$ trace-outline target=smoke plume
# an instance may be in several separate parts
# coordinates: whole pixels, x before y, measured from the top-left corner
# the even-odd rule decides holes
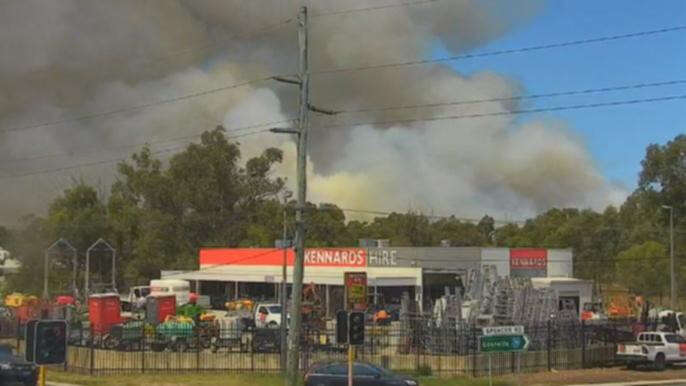
[[[467,76],[447,65],[439,63],[326,73],[322,70],[427,59],[438,45],[455,54],[480,47],[534,18],[543,7],[542,0],[447,0],[384,8],[406,2],[397,0],[317,1],[309,3],[311,22],[312,101],[316,105],[341,111],[360,110],[331,117],[312,117],[309,191],[311,200],[337,203],[343,207],[402,211],[410,209],[465,216],[496,215],[528,215],[553,206],[572,205],[598,208],[621,199],[623,192],[613,186],[598,172],[582,141],[572,135],[564,123],[550,118],[522,122],[506,115],[476,119],[432,120],[447,116],[511,111],[522,107],[516,101],[385,110],[389,107],[520,95],[527,87],[502,75],[485,71]],[[231,129],[264,122],[292,119],[297,111],[296,87],[266,81],[140,109],[129,108],[277,74],[293,74],[297,68],[296,16],[298,0],[130,0],[108,1],[72,0],[3,0],[0,4],[0,173],[3,183],[0,223],[12,223],[21,214],[43,211],[52,197],[70,184],[73,178],[83,178],[106,189],[115,173],[114,163],[99,162],[124,157],[137,149],[136,145],[151,142],[153,151],[174,150],[193,138],[188,138],[220,123]],[[293,181],[295,150],[291,138],[266,133],[239,138],[246,157],[259,153],[266,145],[284,148],[286,161],[276,171]],[[117,110],[125,111],[76,120],[70,118]],[[338,12],[372,7],[377,9],[348,13]],[[63,167],[63,172],[36,173]],[[228,135],[250,133],[245,130]]]

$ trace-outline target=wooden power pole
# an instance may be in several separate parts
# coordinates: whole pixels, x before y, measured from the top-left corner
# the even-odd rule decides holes
[[[295,134],[298,140],[297,147],[297,201],[295,225],[295,260],[293,269],[292,304],[289,327],[286,385],[295,386],[300,384],[300,375],[299,371],[301,347],[300,346],[302,330],[302,294],[304,273],[305,235],[304,213],[306,202],[306,170],[309,118],[310,111],[333,116],[336,112],[316,107],[309,103],[309,95],[310,79],[308,59],[308,20],[307,7],[302,6],[298,14],[299,71],[297,79],[275,76],[273,80],[299,85],[299,116],[297,129],[275,128],[269,130],[275,133]]]
[[[309,83],[310,79],[308,57],[308,21],[307,8],[302,6],[297,18],[298,28],[299,56],[299,119],[297,153],[297,203],[295,224],[296,228],[295,243],[296,252],[293,275],[292,308],[290,323],[290,332],[288,336],[287,385],[295,386],[300,383],[299,379],[300,345],[302,329],[302,292],[304,272],[305,235],[304,218],[304,210],[306,203],[306,169],[309,116]]]

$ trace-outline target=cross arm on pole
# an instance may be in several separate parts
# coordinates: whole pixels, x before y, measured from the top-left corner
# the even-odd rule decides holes
[[[278,76],[273,76],[272,79],[279,82],[293,84],[297,85],[301,85],[302,83],[302,81],[297,79],[294,79],[286,77]]]
[[[330,115],[335,115],[340,113],[334,110],[331,110],[318,107],[311,104],[308,104],[308,107],[310,111],[316,112],[321,114]]]
[[[295,129],[289,128],[270,128],[269,131],[273,133],[286,134],[299,134],[299,131]]]

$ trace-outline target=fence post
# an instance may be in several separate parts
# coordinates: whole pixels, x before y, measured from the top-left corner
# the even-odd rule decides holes
[[[515,364],[515,353],[513,352],[510,353],[511,369],[511,373],[513,373],[513,375],[516,371]]]
[[[581,361],[582,361],[581,365],[582,369],[586,368],[586,341],[585,326],[585,322],[583,319],[581,322],[581,349],[582,347],[581,356]]]
[[[256,333],[256,330],[253,330],[253,333],[252,340],[250,343],[249,347],[250,353],[251,367],[251,371],[254,371],[254,355],[253,344],[252,342],[254,341]]]
[[[20,318],[17,318],[17,330],[16,337],[17,341],[16,348],[16,352],[19,353],[22,335],[21,337],[21,322]],[[25,352],[26,350],[26,346],[24,350]]]
[[[200,334],[200,330],[198,327],[196,330],[196,372],[200,372],[200,354],[202,347],[201,348]]]
[[[145,324],[141,324],[141,338],[140,342],[141,354],[141,367],[142,373],[145,373],[145,350],[147,342],[146,341],[146,337]]]
[[[469,330],[471,335],[469,340],[471,341],[470,346],[468,351],[472,353],[472,373],[473,377],[477,377],[477,361],[478,345],[478,341],[477,343],[478,338],[476,335],[476,329],[471,326]]]
[[[95,342],[94,340],[92,328],[91,327],[90,334],[90,362],[89,374],[93,376],[94,366],[95,346]]]
[[[420,354],[420,350],[422,350],[422,346],[424,345],[423,335],[424,336],[423,326],[421,324],[417,323],[416,324],[417,328],[414,330],[416,347],[415,345],[415,367],[414,365],[415,370],[419,370]],[[420,325],[422,330],[418,331],[420,327]]]
[[[551,371],[552,368],[551,363],[551,321],[550,318],[547,322],[547,334],[546,338],[547,354],[547,363],[548,371]]]

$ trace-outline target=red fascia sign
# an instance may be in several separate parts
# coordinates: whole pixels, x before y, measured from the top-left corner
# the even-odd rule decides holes
[[[199,252],[199,263],[201,267],[229,265],[243,266],[247,265],[258,266],[282,266],[284,253],[283,249],[267,248],[201,248]],[[367,254],[365,249],[359,248],[314,248],[305,250],[305,266],[320,267],[367,267]],[[287,265],[292,266],[296,257],[293,249],[287,249]]]
[[[547,269],[547,250],[544,249],[521,248],[523,249],[510,249],[510,269],[517,270],[517,269],[538,270],[543,270]]]

